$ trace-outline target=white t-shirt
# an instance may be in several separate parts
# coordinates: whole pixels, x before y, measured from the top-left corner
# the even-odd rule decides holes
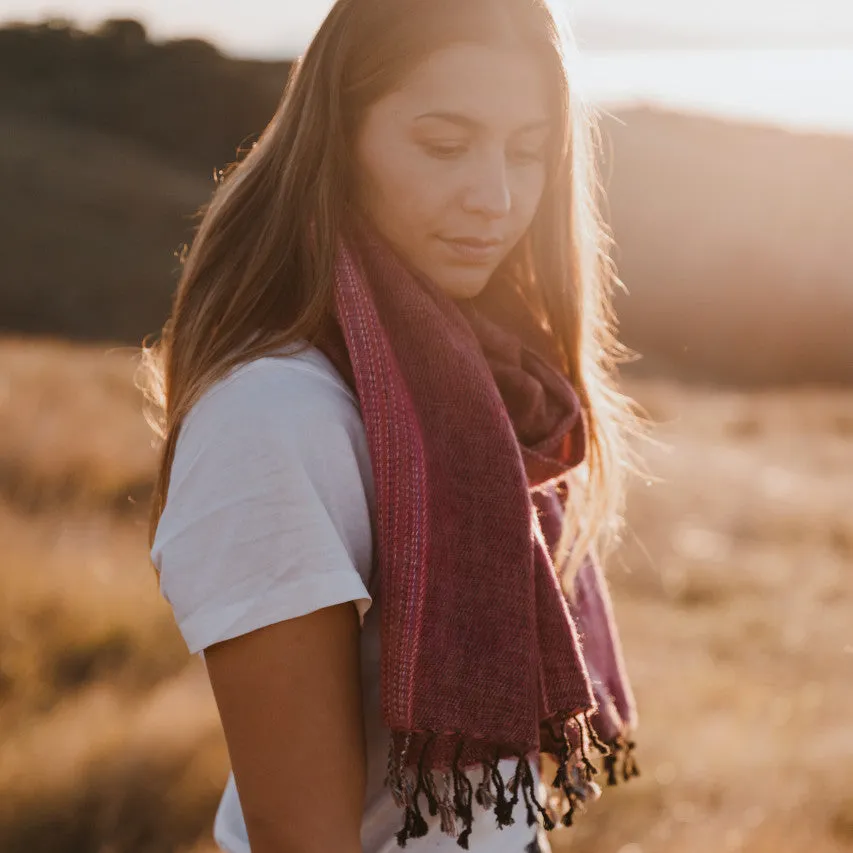
[[[151,553],[160,574],[161,588],[191,653],[201,653],[209,645],[333,605],[352,600],[361,618],[361,655],[368,777],[361,838],[364,853],[390,853],[399,849],[395,837],[404,819],[384,784],[389,734],[382,720],[380,700],[380,625],[377,577],[372,576],[374,490],[367,441],[357,399],[325,356],[313,348],[299,354],[262,358],[240,367],[209,389],[188,414],[178,438],[167,501]],[[475,853],[523,853],[537,836],[542,850],[549,850],[544,832],[528,825],[521,797],[515,811],[515,825],[502,829],[477,803],[469,849]],[[215,819],[214,838],[226,853],[251,853],[234,779],[231,773]],[[431,824],[428,836],[406,843],[412,853],[459,851],[455,840],[439,832],[439,817],[431,817],[424,805],[424,818]],[[507,760],[499,767],[505,779],[514,773],[515,760]],[[482,773],[470,773],[476,787]]]

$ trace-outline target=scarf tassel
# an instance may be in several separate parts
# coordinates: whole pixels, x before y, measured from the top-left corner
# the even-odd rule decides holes
[[[420,772],[417,786],[413,790],[410,801],[405,806],[404,826],[396,835],[398,846],[405,848],[408,839],[424,837],[428,832],[429,827],[420,810],[418,799],[420,791],[424,789]]]
[[[532,827],[537,821],[537,813],[541,817],[543,826],[546,831],[552,831],[555,827],[555,823],[547,808],[540,803],[536,795],[535,783],[529,761],[525,760],[525,768],[522,791],[524,795],[525,803],[527,811],[527,824]]]
[[[559,817],[539,801],[529,757],[520,756],[512,778],[505,781],[498,767],[500,754],[483,764],[483,776],[475,791],[467,774],[459,765],[465,741],[460,737],[451,770],[443,772],[425,769],[425,757],[435,735],[427,741],[421,753],[414,784],[404,766],[405,752],[397,769],[389,759],[389,776],[387,780],[396,801],[405,811],[404,826],[397,834],[398,846],[405,847],[408,839],[425,837],[429,829],[418,802],[422,793],[430,816],[440,815],[440,830],[456,840],[461,849],[468,850],[473,821],[473,802],[487,811],[493,811],[500,830],[515,823],[514,810],[521,796],[524,801],[528,827],[540,822],[545,831],[552,831],[558,823],[566,827],[573,826],[576,814],[600,796],[601,790],[593,779],[599,772],[587,754],[587,742],[603,755],[602,764],[609,786],[618,785],[620,775],[625,782],[641,774],[633,752],[637,746],[633,741],[620,737],[607,746],[597,738],[587,715],[567,718],[558,735],[551,727],[551,733],[557,745],[558,768],[551,786],[561,794],[566,805],[564,813]],[[572,751],[566,730],[573,723],[578,727],[580,746]],[[442,778],[442,791],[437,790],[436,772]]]
[[[619,784],[619,777],[621,776],[623,783],[641,775],[634,753],[636,746],[634,741],[619,737],[611,744],[609,754],[604,757],[604,768],[607,774],[607,786],[615,786]]]
[[[576,811],[583,808],[586,803],[598,799],[601,790],[594,780],[599,771],[589,758],[586,745],[588,741],[600,751],[607,748],[596,736],[587,715],[567,719],[558,734],[549,726],[552,737],[557,744],[558,769],[551,786],[559,791],[567,805],[565,812],[559,821],[565,828],[573,825]],[[580,747],[572,751],[566,729],[573,722],[578,730]]]
[[[405,809],[404,826],[396,835],[398,846],[404,849],[409,838],[421,838],[428,834],[429,827],[420,809],[419,798],[421,792],[425,792],[432,815],[434,797],[425,772],[425,757],[427,749],[423,748],[418,764],[416,784],[413,788],[404,769],[405,750],[401,759],[400,770],[395,770],[392,763],[393,751],[389,755],[389,782],[393,793],[399,791]],[[406,751],[408,747],[409,740],[407,737]]]
[[[518,790],[514,790],[514,796],[510,799],[506,796],[509,788],[511,794],[515,788],[514,782],[518,776],[517,770],[513,781],[505,784],[498,768],[498,759],[496,758],[491,765],[491,773],[496,791],[496,802],[494,810],[497,820],[497,824],[500,829],[513,825],[515,821],[512,813],[518,801]]]
[[[465,772],[459,766],[464,741],[460,738],[454,761],[452,775],[454,794],[453,802],[456,815],[462,820],[463,826],[462,832],[457,836],[457,844],[465,850],[469,848],[468,839],[472,831],[473,817],[472,801],[474,796],[472,783]]]
[[[474,796],[477,803],[487,811],[492,809],[496,803],[496,799],[492,790],[491,783],[491,767],[487,764],[483,764],[483,778],[478,787]]]

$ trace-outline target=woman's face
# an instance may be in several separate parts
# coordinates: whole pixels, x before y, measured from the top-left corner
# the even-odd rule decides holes
[[[356,148],[360,202],[382,235],[407,263],[456,299],[478,295],[500,263],[526,232],[535,214],[545,186],[549,119],[545,73],[540,62],[528,52],[462,43],[434,53],[410,74],[401,87],[375,103],[367,112],[359,132]]]

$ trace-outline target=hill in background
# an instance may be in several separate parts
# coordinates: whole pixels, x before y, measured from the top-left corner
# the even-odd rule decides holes
[[[3,330],[135,343],[159,330],[167,314],[178,271],[177,251],[191,237],[194,213],[213,190],[212,175],[262,130],[275,110],[291,67],[286,63],[234,60],[198,39],[153,44],[136,21],[110,21],[91,34],[62,25],[19,26],[0,30],[0,174],[5,202],[0,208],[0,255],[4,260],[0,294],[0,326]],[[853,142],[641,109],[604,119],[607,188],[618,247],[619,272],[633,294],[618,304],[627,343],[645,356],[639,370],[726,382],[853,381],[853,240]]]
[[[193,214],[211,193],[213,169],[234,160],[236,149],[264,127],[275,109],[289,71],[287,64],[231,60],[203,41],[189,40],[154,45],[136,21],[111,21],[93,34],[62,26],[15,27],[0,31],[0,175],[6,201],[0,208],[0,257],[4,257],[4,274],[0,289],[0,321],[6,330],[60,335],[81,339],[117,339],[133,343],[160,329],[167,313],[178,270],[177,251],[192,234]]]
[[[853,138],[814,135],[638,108],[604,123],[609,155],[605,170],[620,273],[632,295],[617,302],[626,340],[646,356],[647,368],[687,378],[699,377],[749,383],[853,380]]]

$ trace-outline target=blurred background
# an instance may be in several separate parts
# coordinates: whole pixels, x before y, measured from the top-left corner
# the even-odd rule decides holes
[[[619,853],[839,851],[853,849],[853,73],[853,7],[845,0],[723,0],[702,4],[680,0],[576,0],[569,9],[583,53],[576,80],[602,111],[602,166],[621,275],[629,291],[618,300],[624,340],[644,357],[626,370],[626,385],[659,424],[647,460],[656,481],[636,483],[629,500],[629,535],[608,569],[643,723],[638,738],[642,778],[605,796],[572,832],[554,834],[554,851]],[[189,659],[147,559],[146,513],[156,458],[132,380],[135,348],[165,320],[179,265],[177,255],[213,185],[213,173],[256,137],[274,111],[289,68],[330,6],[328,0],[216,2],[61,0],[48,4],[0,0],[0,633],[0,849],[5,853],[212,853],[211,823],[229,765],[216,711],[200,661]]]

